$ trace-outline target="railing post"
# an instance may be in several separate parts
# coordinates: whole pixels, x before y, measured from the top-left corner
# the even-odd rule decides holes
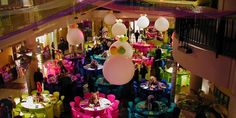
[[[220,53],[221,55],[223,51],[224,36],[225,32],[225,24],[226,26],[225,22],[226,24],[225,17],[221,17],[223,18],[219,19],[219,22],[217,31],[216,46],[215,48],[216,52],[216,59]]]

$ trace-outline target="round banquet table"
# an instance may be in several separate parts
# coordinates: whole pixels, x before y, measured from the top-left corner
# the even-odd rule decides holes
[[[68,60],[73,61],[80,59],[84,58],[82,57],[84,56],[80,54],[76,54],[76,56],[73,55],[75,54],[68,54],[64,56],[64,59]]]
[[[159,106],[159,110],[149,110],[146,108],[145,107],[145,101],[142,101],[140,102],[135,105],[135,109],[138,114],[145,116],[154,116],[156,117],[167,112],[168,108],[165,104],[166,103],[164,103],[160,101],[155,101],[158,105]]]
[[[90,67],[90,64],[88,64],[84,66],[84,69],[88,71],[94,71],[103,69],[103,65],[98,64],[97,69],[93,68]]]
[[[159,91],[167,88],[167,86],[163,83],[162,82],[158,82],[158,85],[155,85],[153,89],[149,87],[148,83],[146,82],[140,84],[140,88],[141,88],[145,90],[152,91]]]
[[[98,113],[103,113],[103,111],[111,106],[112,104],[108,99],[104,98],[101,98],[100,96],[99,101],[100,106],[94,106],[90,104],[89,103],[89,99],[82,100],[79,105],[81,108],[82,109],[86,112],[84,113],[88,112],[93,115],[96,116],[100,114]]]
[[[51,105],[56,103],[57,101],[57,99],[51,94],[43,94],[42,96],[44,97],[44,101],[42,102],[37,103],[33,102],[33,96],[29,96],[24,100],[22,100],[21,105],[22,107],[27,109],[32,110],[44,109],[46,105]]]
[[[164,83],[160,82],[157,83],[159,84],[152,87],[154,88],[150,88],[147,82],[148,81],[141,83],[140,86],[142,92],[141,93],[143,98],[146,98],[147,96],[153,94],[151,95],[159,96],[159,94],[162,94],[167,87]]]

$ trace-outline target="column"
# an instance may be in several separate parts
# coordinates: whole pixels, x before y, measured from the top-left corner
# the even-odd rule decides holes
[[[36,55],[36,51],[37,45],[36,41],[35,36],[31,36],[31,38],[27,39],[25,42],[25,44],[26,48],[31,49],[32,53],[32,57],[31,62],[30,62],[26,71],[25,78],[27,83],[28,93],[30,94],[32,90],[35,90],[36,88],[36,86],[34,80],[34,72],[36,72],[38,67],[38,61]]]
[[[175,90],[176,92],[175,88],[176,90],[176,85],[177,71],[177,62],[174,61],[172,64],[173,72],[172,71],[171,82],[171,86],[172,84],[171,89],[171,101],[174,102],[175,98]]]
[[[198,91],[201,90],[202,86],[202,78],[192,73],[191,72],[190,79],[190,90]]]

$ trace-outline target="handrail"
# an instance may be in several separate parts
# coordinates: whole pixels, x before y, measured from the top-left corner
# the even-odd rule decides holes
[[[197,46],[206,49],[211,50],[216,52],[216,57],[219,54],[236,58],[236,17],[228,16],[215,18],[211,17],[207,17],[202,15],[192,15],[194,16],[190,16],[182,18],[176,18],[176,32],[179,36],[179,40],[180,40],[182,46],[189,46],[188,44],[196,45]]]

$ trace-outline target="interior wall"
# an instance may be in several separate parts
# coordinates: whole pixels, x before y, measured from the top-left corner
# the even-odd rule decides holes
[[[228,88],[230,87],[230,75],[232,60],[231,58],[224,56],[219,56],[217,59],[214,52],[195,47],[192,47],[192,53],[190,54],[186,54],[185,52],[181,51],[178,49],[179,45],[179,41],[176,39],[177,40],[173,40],[173,56],[176,61],[182,66],[188,70],[190,70],[192,73],[202,77],[213,82],[218,85],[223,87]]]
[[[4,51],[0,53],[0,60],[1,58],[0,68],[5,65],[8,64],[10,59],[13,53],[12,50],[12,48],[10,47],[2,50]]]

